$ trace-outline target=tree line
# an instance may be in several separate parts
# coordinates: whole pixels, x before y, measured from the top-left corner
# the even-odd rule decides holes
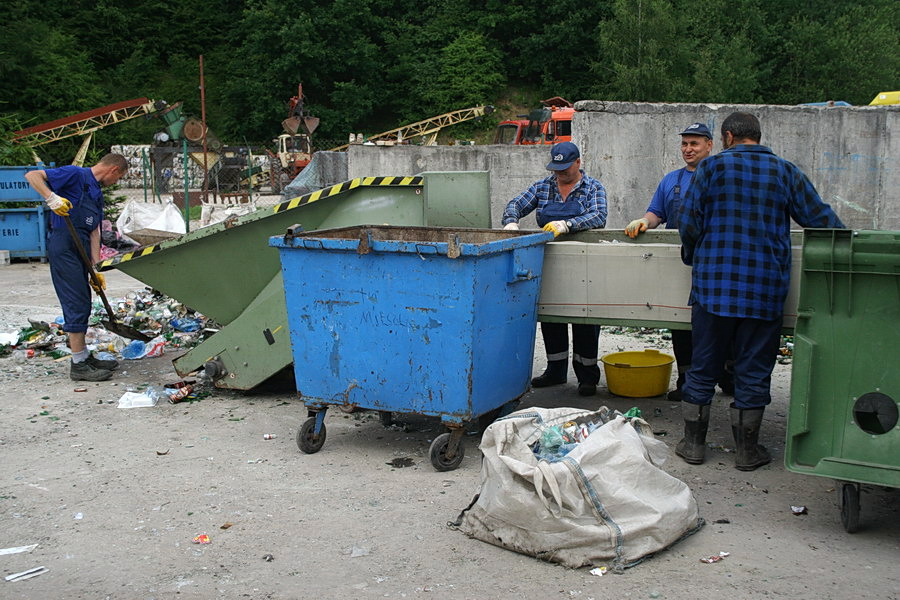
[[[559,0],[547,3],[519,0],[316,0],[295,4],[265,0],[210,0],[206,3],[108,0],[22,0],[7,7],[0,29],[0,125],[28,126],[135,97],[182,101],[187,113],[200,116],[199,55],[204,55],[207,122],[219,138],[234,144],[267,144],[280,131],[288,100],[303,83],[307,112],[322,119],[316,136],[345,140],[349,131],[373,133],[449,111],[481,104],[522,105],[550,96],[631,101],[794,104],[832,99],[866,105],[878,92],[897,89],[900,70],[900,15],[896,0],[706,0],[613,0],[602,2]],[[161,124],[138,119],[99,131],[97,144],[146,143]],[[68,157],[72,148],[57,144]]]

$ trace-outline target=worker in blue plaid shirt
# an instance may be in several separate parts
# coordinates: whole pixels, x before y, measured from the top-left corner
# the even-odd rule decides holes
[[[807,228],[844,228],[843,224],[828,204],[823,202],[812,184],[797,166],[775,155],[770,148],[760,145],[761,133],[757,117],[736,111],[726,118],[721,127],[723,151],[700,162],[678,215],[683,262],[693,268],[690,302],[692,309],[693,357],[683,390],[684,435],[675,452],[691,465],[703,463],[710,404],[728,347],[734,343],[734,401],[731,405],[732,430],[736,445],[735,467],[746,472],[771,462],[767,449],[757,443],[764,410],[771,400],[770,381],[780,344],[783,311],[790,281],[791,262],[790,219]]]
[[[599,181],[585,174],[581,167],[580,151],[573,142],[560,142],[551,147],[551,161],[546,167],[552,174],[536,182],[508,203],[504,211],[502,220],[505,230],[518,230],[518,220],[536,210],[537,224],[555,236],[566,233],[604,227],[607,215],[606,191]],[[573,352],[573,369],[579,383],[577,392],[583,396],[593,396],[600,379],[600,370],[597,362],[600,326],[587,324],[572,324]],[[543,322],[540,326],[549,364],[543,374],[532,379],[532,386],[537,388],[563,384],[567,381],[569,346],[568,324]]]

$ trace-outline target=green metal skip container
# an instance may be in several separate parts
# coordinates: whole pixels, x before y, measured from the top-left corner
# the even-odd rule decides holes
[[[836,479],[841,497],[841,520],[848,533],[859,528],[860,484],[900,488],[900,288],[900,231],[807,230],[804,237],[797,322],[795,332],[785,463],[790,471]]]

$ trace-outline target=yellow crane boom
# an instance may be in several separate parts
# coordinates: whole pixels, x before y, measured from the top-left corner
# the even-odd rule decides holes
[[[368,142],[376,142],[380,140],[406,140],[420,136],[425,137],[425,145],[435,145],[437,134],[443,128],[493,113],[494,107],[490,105],[486,105],[454,111],[400,127],[368,137]],[[344,145],[329,149],[329,151],[343,151],[351,144]]]

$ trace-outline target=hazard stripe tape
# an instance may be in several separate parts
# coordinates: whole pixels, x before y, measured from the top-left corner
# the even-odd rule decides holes
[[[273,207],[273,212],[278,213],[317,201],[323,198],[329,198],[359,187],[390,186],[394,187],[403,186],[422,186],[424,177],[365,177],[343,182],[290,200],[279,204]]]
[[[155,245],[146,247],[111,258],[100,262],[98,267],[95,269],[98,271],[105,271],[113,268],[119,263],[146,256],[161,249],[160,243]]]
[[[293,209],[319,200],[323,198],[329,198],[360,187],[390,186],[394,187],[407,186],[418,187],[423,185],[424,177],[372,177],[358,178],[340,183],[290,200],[279,204],[273,207],[273,213],[278,213]],[[99,263],[97,271],[105,271],[113,268],[120,263],[145,256],[163,249],[161,244],[157,244],[117,256]]]

